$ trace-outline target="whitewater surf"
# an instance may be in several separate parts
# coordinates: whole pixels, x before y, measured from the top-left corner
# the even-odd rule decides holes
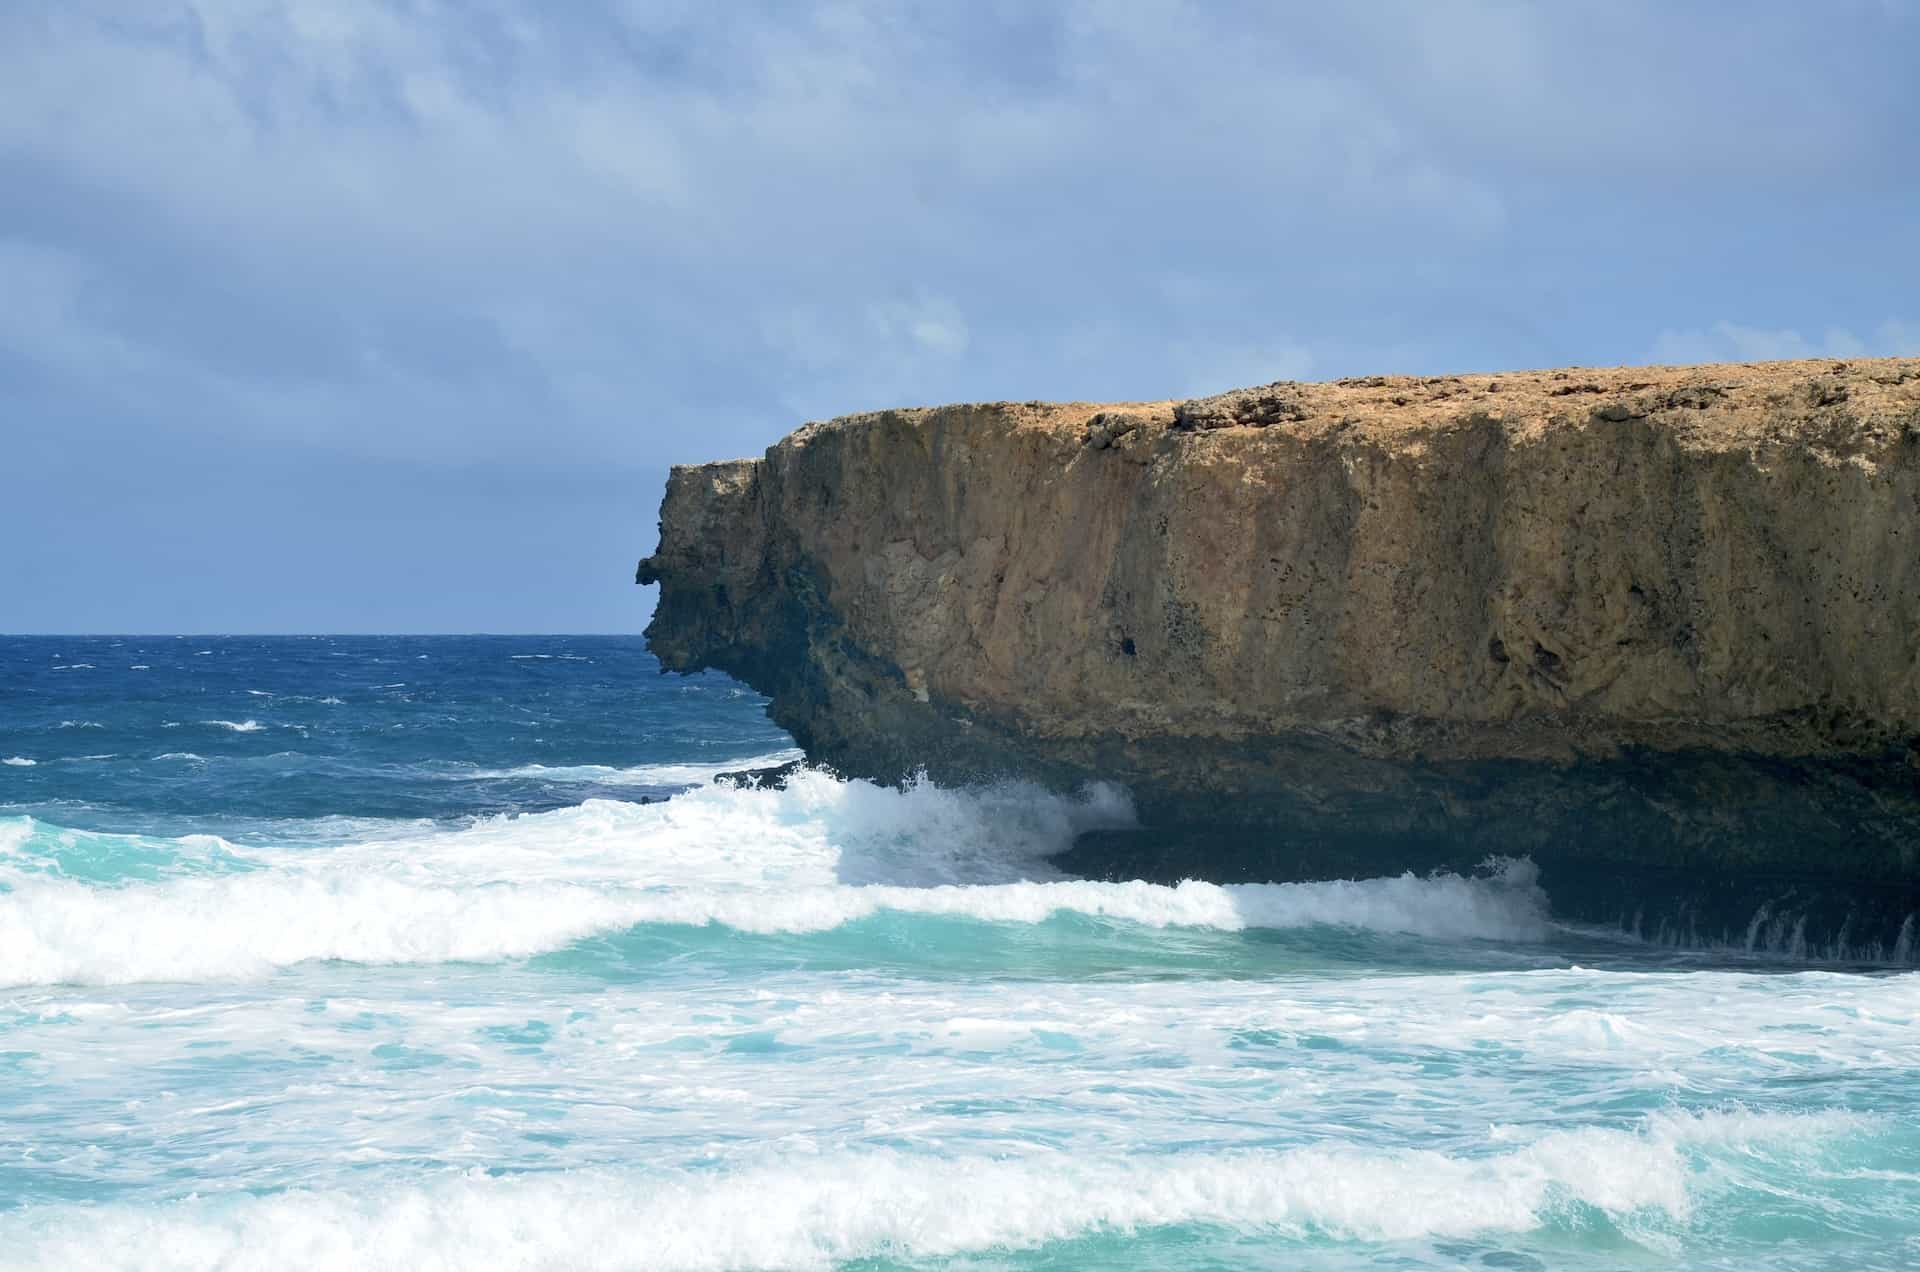
[[[1471,873],[1274,884],[1098,882],[1066,876],[1052,860],[1082,832],[1133,824],[1121,788],[879,786],[802,768],[779,790],[714,783],[714,775],[797,758],[754,696],[721,677],[663,678],[637,641],[606,638],[8,639],[0,775],[0,1267],[425,1266],[648,1268],[1190,1266],[1622,1267],[1900,1268],[1920,1259],[1920,980],[1903,970],[1911,947],[1837,963],[1797,959],[1789,936],[1698,950],[1563,923],[1526,859],[1493,859]]]

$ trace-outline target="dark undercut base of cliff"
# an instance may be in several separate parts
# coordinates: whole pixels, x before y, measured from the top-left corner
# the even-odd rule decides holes
[[[1318,785],[1310,796],[1279,785],[1232,803],[1180,795],[1148,799],[1141,827],[1084,832],[1054,864],[1083,877],[1171,883],[1193,877],[1219,883],[1309,881],[1428,871],[1473,872],[1503,859],[1524,858],[1536,865],[1557,917],[1687,947],[1764,950],[1843,959],[1911,958],[1920,896],[1914,859],[1920,811],[1908,759],[1897,753],[1835,761],[1784,762],[1768,757],[1696,751],[1671,753],[1640,752],[1564,765],[1490,760],[1467,765],[1369,764],[1366,781],[1343,787]]]
[[[803,428],[758,459],[675,469],[663,507],[660,546],[637,576],[662,588],[648,642],[669,670],[715,667],[754,685],[814,762],[882,782],[924,772],[943,784],[1021,777],[1066,790],[1094,780],[1124,785],[1136,799],[1140,828],[1088,832],[1057,863],[1086,877],[1229,882],[1310,880],[1474,867],[1488,858],[1530,857],[1559,916],[1692,946],[1766,947],[1815,956],[1911,959],[1920,904],[1920,361],[1881,360],[1278,384],[1191,402],[1102,406],[1003,403],[855,416]]]
[[[1666,751],[1631,747],[1609,757],[1565,761],[1482,759],[1439,763],[1373,756],[1327,738],[1036,740],[951,704],[919,702],[870,654],[851,661],[886,684],[869,683],[856,719],[775,711],[816,762],[846,775],[892,784],[921,774],[950,787],[1025,779],[1068,793],[1092,780],[1116,783],[1132,795],[1139,825],[1086,831],[1051,864],[1079,877],[1112,881],[1307,882],[1441,871],[1469,874],[1511,858],[1531,861],[1559,919],[1687,948],[1766,952],[1844,961],[1914,961],[1920,947],[1920,752],[1904,744],[1872,753],[1790,758],[1701,748]]]

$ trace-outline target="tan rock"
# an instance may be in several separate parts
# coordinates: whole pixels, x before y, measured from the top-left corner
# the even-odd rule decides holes
[[[867,413],[804,426],[758,459],[675,469],[662,511],[661,545],[639,576],[664,585],[649,640],[668,668],[721,667],[774,696],[773,714],[819,759],[880,778],[922,765],[953,778],[995,771],[1115,778],[1135,788],[1149,816],[1235,800],[1237,819],[1278,826],[1415,826],[1480,847],[1513,791],[1582,817],[1605,767],[1680,756],[1698,806],[1679,799],[1672,821],[1705,862],[1739,855],[1729,837],[1698,839],[1718,777],[1696,791],[1700,757],[1800,766],[1795,781],[1862,789],[1811,798],[1832,833],[1806,853],[1909,878],[1919,822],[1909,748],[1920,738],[1920,360],[1857,360],[1288,382],[1184,403],[970,405]],[[1376,796],[1417,805],[1386,817],[1360,807]]]

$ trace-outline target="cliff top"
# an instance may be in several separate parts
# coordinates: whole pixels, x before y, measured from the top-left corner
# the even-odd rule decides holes
[[[1378,375],[1319,382],[1281,381],[1197,399],[1110,403],[1000,402],[855,413],[803,427],[789,441],[799,445],[823,431],[956,411],[991,411],[1019,428],[1074,433],[1102,446],[1142,426],[1190,431],[1283,425],[1291,432],[1309,435],[1338,432],[1381,436],[1431,429],[1478,416],[1505,420],[1524,435],[1591,418],[1620,422],[1654,416],[1682,430],[1690,444],[1714,448],[1828,432],[1865,442],[1883,430],[1906,431],[1920,440],[1920,358],[1828,359],[1789,361],[1605,368],[1583,367],[1438,376]]]

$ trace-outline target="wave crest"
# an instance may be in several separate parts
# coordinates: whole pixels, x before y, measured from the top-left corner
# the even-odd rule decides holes
[[[1230,931],[1331,926],[1450,939],[1531,940],[1547,932],[1545,897],[1535,887],[1490,879],[1400,877],[1356,882],[1262,885],[1107,883],[1068,881],[914,887],[890,885],[816,886],[779,890],[720,888],[610,889],[579,884],[424,886],[386,877],[303,876],[258,872],[111,889],[60,882],[19,883],[0,903],[0,985],[237,979],[319,959],[378,964],[509,960],[557,950],[583,938],[644,925],[721,926],[757,934],[819,933],[887,913],[1034,925],[1068,913],[1156,928],[1187,927]]]
[[[1547,1134],[1528,1144],[1480,1155],[1326,1147],[1090,1159],[1059,1152],[1002,1158],[942,1158],[894,1152],[842,1153],[769,1160],[723,1173],[582,1171],[500,1178],[475,1171],[420,1184],[359,1191],[310,1191],[180,1202],[159,1210],[114,1206],[44,1208],[0,1218],[0,1237],[26,1267],[360,1266],[818,1268],[871,1257],[926,1259],[994,1249],[1029,1249],[1088,1235],[1198,1226],[1286,1238],[1365,1242],[1408,1241],[1579,1227],[1582,1213],[1602,1215],[1630,1239],[1666,1247],[1704,1196],[1746,1186],[1726,1162],[1786,1170],[1861,1123],[1838,1115],[1732,1114],[1657,1116],[1638,1131],[1592,1128]]]
[[[1327,925],[1444,939],[1534,940],[1547,933],[1547,902],[1528,863],[1508,863],[1489,877],[1399,877],[1350,882],[1250,885],[1108,883],[1063,878],[1046,860],[1089,827],[1129,824],[1133,810],[1123,791],[1098,785],[1069,798],[1022,783],[954,791],[921,780],[900,790],[803,771],[783,791],[708,786],[650,806],[597,799],[555,812],[490,818],[456,830],[393,826],[372,838],[328,846],[251,846],[193,836],[177,840],[100,836],[48,827],[44,841],[29,837],[0,867],[0,985],[248,978],[319,959],[377,964],[513,960],[643,925],[720,926],[757,934],[815,934],[884,914],[1034,925],[1067,913],[1153,928],[1280,929]],[[87,883],[73,879],[70,860],[88,861]],[[101,873],[117,858],[127,862],[122,878]]]

